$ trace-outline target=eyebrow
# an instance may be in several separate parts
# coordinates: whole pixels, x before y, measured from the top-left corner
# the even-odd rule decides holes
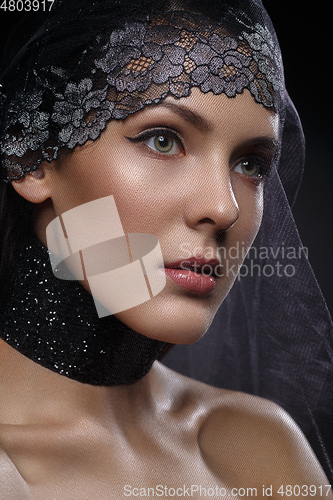
[[[279,145],[279,141],[277,138],[269,136],[258,136],[245,141],[244,141],[240,147],[265,147],[263,148],[275,150]]]
[[[198,129],[206,133],[211,132],[214,128],[213,124],[195,112],[182,105],[166,102],[158,103],[158,107],[162,107],[167,108],[174,112],[190,123]],[[256,149],[256,148],[265,150],[271,152],[273,157],[278,154],[279,146],[279,139],[268,136],[258,136],[245,141],[240,146],[236,148],[236,155],[242,150],[250,148]]]
[[[234,151],[232,156],[232,160],[233,160],[245,153],[253,151],[254,152],[258,152],[262,151],[264,154],[265,152],[272,158],[277,158],[280,144],[278,139],[274,137],[266,136],[257,136],[259,137],[252,138],[241,143]]]
[[[164,107],[170,109],[177,114],[190,123],[198,129],[204,132],[209,132],[213,130],[213,125],[207,120],[198,114],[181,105],[173,104],[175,103],[162,102],[157,106]]]

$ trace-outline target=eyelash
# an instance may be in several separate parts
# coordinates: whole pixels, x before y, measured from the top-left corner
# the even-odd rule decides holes
[[[162,157],[179,155],[179,153],[171,153],[168,151],[163,152],[155,150],[152,146],[147,144],[150,139],[159,138],[157,137],[171,139],[177,145],[184,156],[185,152],[185,147],[177,132],[167,128],[154,128],[156,129],[147,130],[135,137],[126,137],[133,143],[141,143],[151,150],[152,153]],[[236,162],[233,170],[235,171],[236,167],[242,164],[248,163],[252,163],[256,165],[258,169],[258,174],[248,175],[243,172],[239,172],[247,178],[251,182],[257,185],[261,184],[269,175],[271,164],[271,160],[266,157],[266,155],[259,155],[250,153],[252,154],[245,155]],[[174,147],[174,145],[170,149],[171,151]]]
[[[262,184],[269,175],[271,168],[271,160],[264,156],[252,154],[251,155],[247,155],[242,158],[238,160],[234,167],[235,172],[237,167],[242,164],[250,164],[254,165],[257,169],[257,173],[251,174],[253,175],[248,175],[243,172],[238,172],[245,176],[249,181],[257,185]]]
[[[153,152],[157,155],[164,156],[175,156],[180,153],[172,153],[165,151],[165,152],[154,150],[152,146],[148,145],[147,142],[151,139],[161,137],[171,139],[176,143],[183,154],[185,153],[185,149],[182,142],[177,133],[169,129],[160,128],[149,130],[144,132],[135,137],[126,137],[133,143],[144,143]]]

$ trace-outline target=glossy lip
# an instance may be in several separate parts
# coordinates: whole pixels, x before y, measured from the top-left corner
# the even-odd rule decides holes
[[[165,265],[164,270],[166,275],[179,285],[188,290],[195,293],[207,294],[213,291],[217,284],[218,279],[220,276],[217,271],[217,268],[221,266],[220,261],[216,259],[208,260],[204,258],[200,258],[190,257],[192,258],[185,259]]]

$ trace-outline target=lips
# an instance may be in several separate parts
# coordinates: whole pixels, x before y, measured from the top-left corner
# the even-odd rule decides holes
[[[220,262],[216,259],[209,260],[202,258],[196,258],[192,257],[192,258],[185,259],[165,265],[164,271],[167,276],[179,285],[188,290],[195,293],[207,294],[213,291],[217,283],[218,279],[221,275],[218,270],[221,266]]]

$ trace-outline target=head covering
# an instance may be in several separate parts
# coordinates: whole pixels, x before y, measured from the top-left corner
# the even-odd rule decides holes
[[[142,108],[159,102],[168,95],[179,97],[188,95],[193,85],[203,92],[224,93],[230,97],[248,88],[256,101],[279,112],[281,124],[281,150],[277,163],[265,185],[264,215],[260,231],[231,291],[218,312],[210,330],[202,340],[191,346],[177,346],[165,357],[165,362],[181,372],[213,385],[247,392],[273,400],[286,409],[303,429],[329,477],[333,479],[329,456],[333,449],[329,434],[330,415],[333,404],[331,390],[333,349],[331,320],[298,235],[290,208],[295,199],[302,173],[304,157],[304,140],[299,119],[285,89],[280,52],[273,26],[260,0],[229,0],[202,5],[196,0],[181,2],[56,0],[52,10],[34,30],[26,31],[11,44],[2,69],[1,147],[3,171],[7,180],[16,179],[33,170],[44,160],[51,161],[63,153],[98,137],[110,119],[123,119]],[[5,340],[8,321],[0,333]],[[24,341],[15,345],[24,353]]]
[[[71,10],[76,3],[58,0],[42,25],[16,55],[10,47],[9,63],[1,76],[4,87],[9,80],[8,96],[3,105],[1,152],[3,156],[3,164],[9,180],[18,179],[28,172],[35,170],[42,161],[53,161],[64,151],[97,139],[110,119],[123,119],[146,106],[159,103],[169,95],[177,98],[189,96],[192,87],[198,87],[203,92],[224,93],[231,98],[247,88],[256,100],[269,108],[279,107],[283,94],[281,58],[273,36],[265,26],[246,16],[244,12],[222,9],[223,22],[212,21],[198,13],[179,10],[165,13],[165,2],[160,2],[161,9],[151,1],[132,3],[130,9],[126,2],[97,1],[91,4],[81,3],[77,12],[71,16]],[[87,22],[94,24],[87,29]]]

